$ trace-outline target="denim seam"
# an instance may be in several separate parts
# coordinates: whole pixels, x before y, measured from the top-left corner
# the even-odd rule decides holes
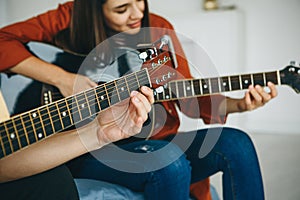
[[[228,170],[229,170],[230,180],[231,178],[231,183],[232,193],[233,199],[236,199],[236,194],[235,190],[236,191],[233,182],[234,184],[233,177],[232,179],[233,175],[230,167],[229,161],[226,156],[225,156],[220,152],[216,152],[216,154],[218,154],[222,159],[226,161]]]

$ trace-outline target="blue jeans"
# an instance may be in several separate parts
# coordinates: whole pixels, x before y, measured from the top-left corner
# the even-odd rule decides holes
[[[124,186],[137,192],[143,192],[146,199],[172,199],[185,200],[189,198],[189,188],[190,184],[204,179],[218,172],[223,172],[223,196],[225,200],[230,199],[253,199],[258,200],[264,198],[262,179],[256,152],[250,138],[243,132],[236,129],[228,128],[213,128],[192,132],[177,134],[162,140],[155,140],[141,141],[124,144],[118,146],[114,145],[109,145],[97,151],[82,156],[70,162],[68,165],[72,173],[75,178],[85,178],[96,179]],[[200,153],[204,149],[208,149],[207,153]],[[206,138],[208,133],[210,138]]]

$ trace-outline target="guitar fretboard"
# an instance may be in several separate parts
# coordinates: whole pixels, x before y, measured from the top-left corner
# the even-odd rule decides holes
[[[151,86],[147,69],[143,69],[139,71],[99,86],[60,100],[22,114],[16,116],[4,122],[0,123],[0,158],[4,157],[25,147],[63,130],[79,123],[94,116],[98,113],[115,104],[129,98],[131,92],[139,89],[142,85]]]
[[[279,85],[281,84],[280,73],[279,71],[273,71],[275,72],[270,72],[250,74],[239,75],[219,77],[200,79],[192,79],[178,80],[172,81],[156,89],[154,93],[155,101],[158,102],[193,97],[197,97],[207,95],[246,89],[251,85],[257,85],[266,86],[269,81]]]

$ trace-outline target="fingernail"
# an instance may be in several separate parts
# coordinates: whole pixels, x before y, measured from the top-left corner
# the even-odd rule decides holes
[[[135,96],[139,93],[136,91],[132,91],[131,94],[133,96]]]

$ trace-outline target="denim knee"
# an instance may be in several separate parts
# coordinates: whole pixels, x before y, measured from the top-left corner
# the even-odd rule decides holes
[[[228,157],[235,157],[235,156],[239,157],[239,159],[245,158],[246,159],[252,156],[256,157],[256,151],[253,143],[251,139],[248,134],[238,129],[232,128],[224,128],[222,131],[221,137],[219,139],[219,145],[220,145],[223,152],[223,153],[230,154]]]
[[[190,162],[186,158],[185,154],[182,154],[179,158],[172,162],[168,165],[152,172],[150,172],[150,177],[149,181],[151,182],[150,186],[146,187],[145,194],[147,198],[152,199],[188,199],[189,195],[189,189],[191,181],[191,169]],[[160,157],[161,160],[165,158],[169,154],[165,154]],[[179,147],[175,147],[175,152],[177,149]],[[152,194],[154,190],[156,194]]]
[[[144,152],[148,154],[147,156],[147,160],[144,160],[149,164],[148,167],[148,171],[166,170],[169,171],[174,174],[173,177],[177,173],[183,173],[190,174],[191,169],[190,168],[190,164],[189,160],[187,160],[185,155],[184,153],[177,145],[167,141],[157,140],[149,140],[151,141],[143,142],[142,144],[135,146],[135,151],[140,152]]]

